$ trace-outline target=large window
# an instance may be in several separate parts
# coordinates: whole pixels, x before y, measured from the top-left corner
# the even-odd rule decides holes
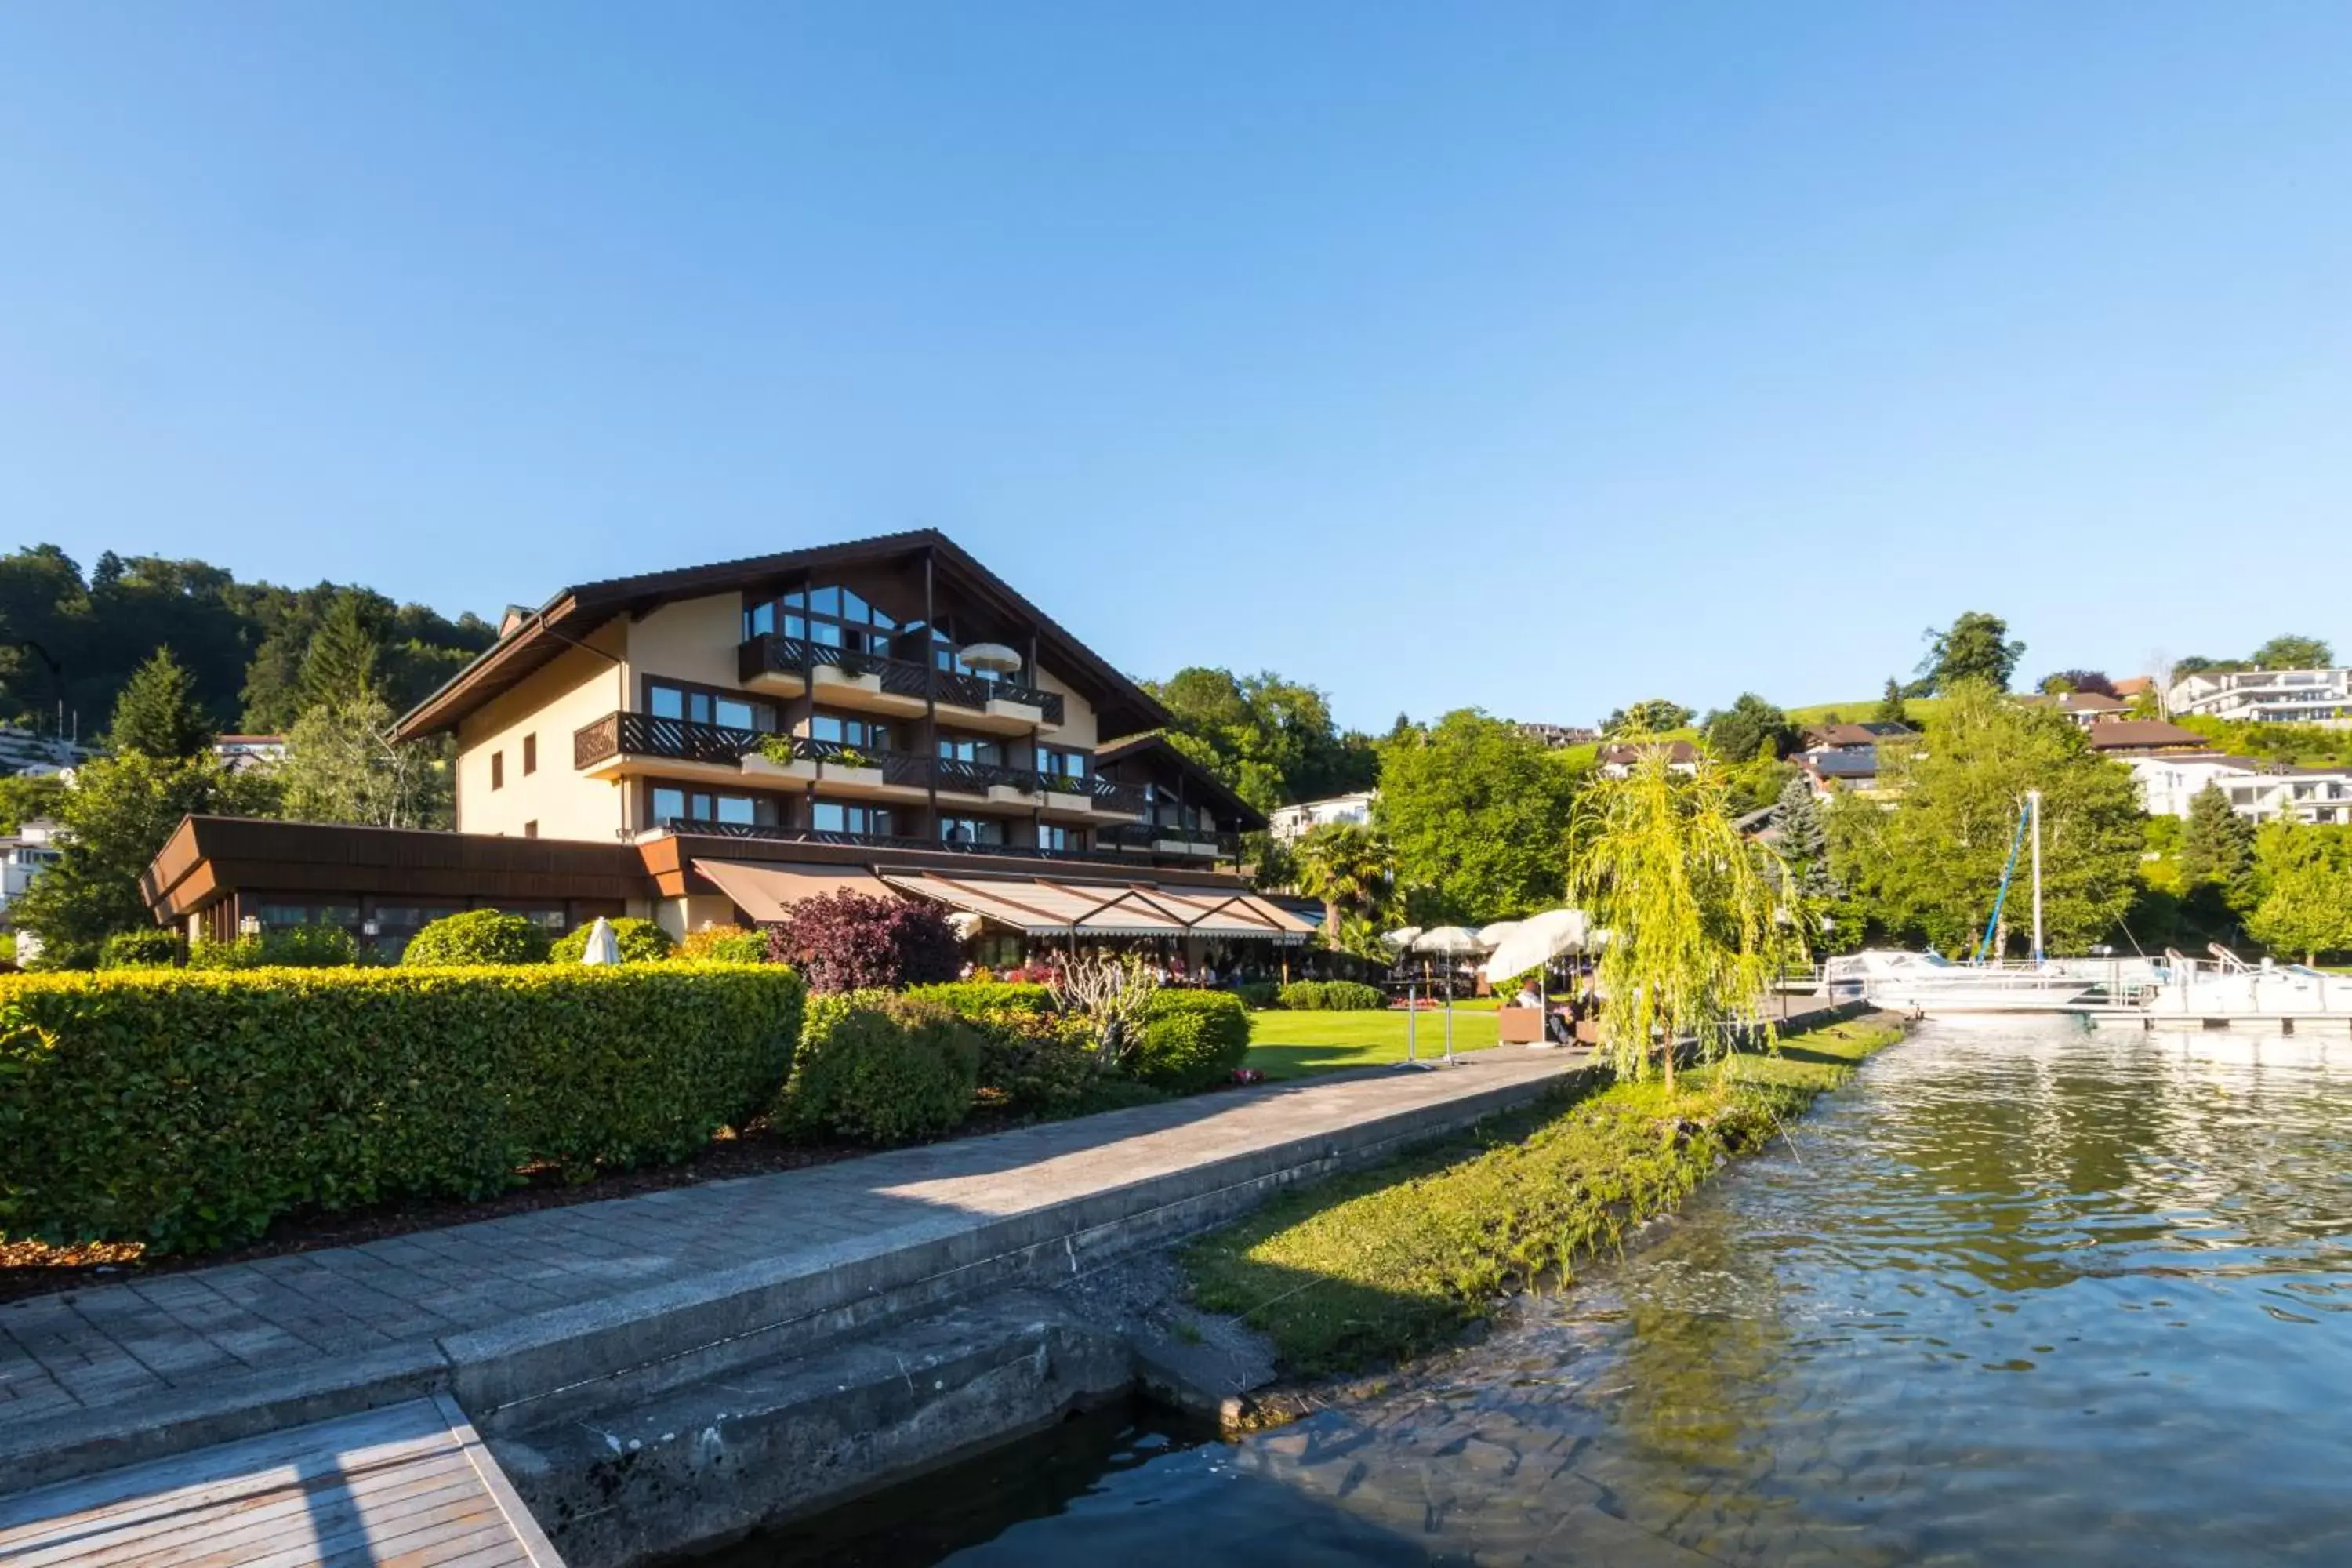
[[[938,735],[938,754],[942,758],[983,764],[1001,765],[1005,761],[1002,742],[992,738],[957,735],[942,732]]]
[[[761,797],[657,784],[650,788],[650,816],[656,826],[679,819],[743,826],[760,825],[763,820]],[[773,822],[772,806],[764,820]]]
[[[882,657],[892,657],[919,662],[928,644],[934,665],[940,669],[995,679],[993,672],[972,671],[962,661],[956,648],[963,639],[950,620],[927,628],[920,619],[900,620],[845,586],[829,585],[797,589],[745,608],[742,631],[746,639],[773,634]]]
[[[1050,850],[1080,850],[1087,847],[1087,842],[1085,830],[1054,824],[1041,824],[1037,830],[1039,847]]]
[[[870,753],[890,750],[889,727],[882,722],[851,716],[817,712],[812,715],[809,723],[809,735],[814,740],[845,744]]]
[[[854,833],[889,837],[894,833],[892,811],[886,807],[875,807],[821,799],[813,802],[813,824],[817,831]]]
[[[1040,746],[1037,751],[1037,769],[1044,773],[1081,780],[1087,776],[1087,752]]]
[[[1001,845],[1006,842],[1004,821],[995,818],[963,816],[942,816],[940,821],[940,839],[949,846],[982,845]]]
[[[740,695],[666,681],[650,680],[646,684],[647,710],[654,717],[741,730],[766,731],[774,729],[772,711],[769,705]]]

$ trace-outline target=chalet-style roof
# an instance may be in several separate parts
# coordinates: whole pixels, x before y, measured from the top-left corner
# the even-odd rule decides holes
[[[1821,778],[1858,779],[1874,777],[1880,769],[1875,747],[1838,749],[1803,753],[1794,760],[1801,768]]]
[[[1184,774],[1188,795],[1196,792],[1238,819],[1243,831],[1265,831],[1269,824],[1266,816],[1171,742],[1164,731],[1154,730],[1099,744],[1094,754],[1097,768],[1140,757]]]
[[[411,740],[452,730],[462,719],[619,615],[642,616],[667,602],[751,589],[812,572],[915,563],[928,556],[933,570],[966,598],[979,602],[1011,622],[1033,627],[1055,673],[1076,686],[1095,706],[1102,733],[1116,734],[1165,723],[1169,716],[1157,701],[942,533],[924,529],[720,563],[577,584],[559,591],[533,613],[508,616],[499,640],[400,720],[394,738]]]

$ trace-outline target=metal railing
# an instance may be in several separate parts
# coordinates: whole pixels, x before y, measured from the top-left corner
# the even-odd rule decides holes
[[[832,666],[852,675],[877,677],[883,691],[911,698],[929,698],[952,706],[984,710],[992,700],[1013,701],[1039,709],[1045,723],[1057,725],[1065,721],[1065,704],[1062,695],[1006,679],[992,680],[963,672],[940,669],[924,664],[777,634],[763,634],[739,644],[739,678],[747,681],[764,674],[796,675],[805,681],[817,666]]]
[[[1107,826],[1097,830],[1097,843],[1149,851],[1164,843],[1174,843],[1213,852],[1219,858],[1237,859],[1240,853],[1239,836],[1216,831],[1151,823],[1128,823]]]
[[[768,825],[734,823],[705,819],[671,817],[661,819],[657,826],[673,833],[769,841],[971,854],[992,857],[1097,863],[1132,864],[1132,858],[1095,847],[1071,849],[970,841],[951,842],[941,839]]]

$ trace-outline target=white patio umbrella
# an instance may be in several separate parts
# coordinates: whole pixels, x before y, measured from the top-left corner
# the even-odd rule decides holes
[[[1490,951],[1496,947],[1507,936],[1516,930],[1519,922],[1507,921],[1489,923],[1477,929],[1476,934],[1483,948]]]
[[[621,961],[616,937],[606,917],[599,916],[590,930],[581,962],[587,964],[619,964]]]
[[[1585,951],[1591,942],[1584,912],[1569,908],[1542,912],[1517,924],[1494,948],[1484,966],[1488,981],[1496,983],[1546,964],[1565,954]]]
[[[1423,928],[1416,926],[1406,926],[1382,934],[1381,941],[1402,951],[1410,950],[1415,941],[1423,932]]]

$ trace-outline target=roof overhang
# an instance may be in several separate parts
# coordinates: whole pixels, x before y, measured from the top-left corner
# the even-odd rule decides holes
[[[1171,717],[1155,700],[939,531],[924,529],[710,564],[574,585],[560,591],[399,721],[394,738],[410,741],[449,731],[469,713],[620,615],[643,616],[665,603],[754,588],[768,582],[805,573],[929,558],[960,592],[1010,622],[1034,626],[1059,677],[1077,682],[1111,733],[1163,724]]]

